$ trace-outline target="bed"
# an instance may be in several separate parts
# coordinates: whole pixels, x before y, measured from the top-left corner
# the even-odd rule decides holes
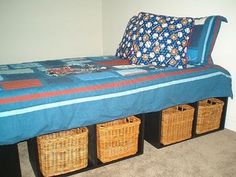
[[[132,115],[157,111],[172,106],[185,103],[190,103],[207,98],[214,97],[232,97],[231,82],[231,77],[228,71],[221,67],[213,64],[205,65],[188,65],[186,69],[169,68],[151,65],[137,65],[131,64],[128,60],[120,59],[115,56],[102,56],[98,57],[88,57],[61,59],[17,64],[1,65],[0,68],[0,129],[0,145],[5,145],[12,144],[45,134],[53,132],[105,122]]]
[[[21,177],[20,165],[17,144],[22,141],[27,140],[30,160],[36,176],[41,176],[38,161],[38,155],[36,137],[46,134],[85,126],[89,128],[89,166],[83,170],[87,170],[106,165],[101,163],[97,160],[96,147],[96,124],[122,118],[133,115],[139,115],[141,120],[137,155],[143,154],[144,129],[151,128],[143,124],[144,120],[149,118],[156,121],[162,109],[181,104],[189,103],[196,106],[197,101],[214,97],[222,98],[227,103],[227,97],[233,97],[230,73],[226,69],[214,64],[211,54],[222,22],[227,22],[227,18],[220,16],[213,16],[197,18],[187,17],[172,17],[141,12],[133,17],[129,21],[122,39],[114,56],[82,57],[30,62],[24,63],[0,65],[0,161],[1,165],[0,174]],[[220,129],[224,128],[224,122],[227,107],[225,103]],[[159,132],[160,118],[159,123],[155,124]],[[160,143],[158,139],[158,148]]]

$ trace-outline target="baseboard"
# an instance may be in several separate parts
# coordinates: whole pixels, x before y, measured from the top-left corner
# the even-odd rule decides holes
[[[236,132],[236,119],[228,115],[227,115],[225,124],[225,128],[227,128],[228,129]]]

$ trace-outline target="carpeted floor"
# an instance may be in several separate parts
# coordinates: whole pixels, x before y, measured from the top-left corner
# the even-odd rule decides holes
[[[112,164],[92,170],[71,176],[72,177],[236,177],[236,132],[228,130],[225,130],[210,134],[160,149],[156,149],[146,142],[144,146],[144,154],[142,155]],[[35,177],[28,159],[27,148],[26,143],[20,143],[19,147],[22,172],[22,177]]]

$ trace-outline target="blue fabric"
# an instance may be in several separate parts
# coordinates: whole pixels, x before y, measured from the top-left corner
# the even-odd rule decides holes
[[[111,78],[118,77],[118,74],[112,73],[113,72],[108,72],[104,71],[104,72],[91,73],[78,75],[77,77],[82,80],[86,81],[93,80],[97,80]]]
[[[141,12],[136,18],[136,16],[131,19],[126,29],[126,31],[118,48],[116,54],[119,57],[126,58],[130,59],[133,64],[142,64],[146,65],[151,64],[159,66],[168,67],[172,67],[183,68],[187,66],[187,61],[185,57],[190,33],[192,28],[193,22],[193,18],[183,17],[184,18],[159,15]]]
[[[198,48],[194,47],[196,48],[192,47],[188,47],[187,53],[188,61],[189,64],[198,64],[199,63],[198,59],[199,61],[198,53],[198,51],[199,53]]]
[[[175,67],[182,68],[186,67],[187,62],[185,59],[186,50],[190,32],[191,32],[193,19],[189,18],[180,18],[167,16],[148,14],[150,13],[139,13],[139,20],[140,28],[139,33],[136,38],[134,46],[134,54],[130,56],[132,63],[137,64],[152,64],[160,66],[169,67]]]
[[[136,33],[137,35],[138,25],[138,18],[137,16],[133,16],[129,21],[124,33],[124,34],[118,48],[116,52],[116,56],[124,59],[128,59],[133,51],[133,46],[135,39]]]
[[[213,50],[216,39],[220,29],[221,23],[222,22],[227,22],[227,18],[220,16],[208,16],[210,17],[196,18],[194,19],[195,25],[194,25],[190,40],[189,41],[189,45],[187,55],[189,65],[190,64],[200,64],[204,65],[213,63],[212,62],[211,55],[212,50]]]
[[[47,70],[55,66],[62,68],[68,65],[67,61],[78,61],[81,59],[57,60],[49,62],[36,62],[41,66],[45,66],[46,70],[42,70],[42,67],[37,68],[33,68],[36,74],[33,79],[37,79],[43,84],[39,87],[17,88],[9,90],[2,83],[15,81],[14,77],[8,78],[4,76],[4,81],[0,81],[0,145],[16,143],[37,136],[48,133],[109,121],[135,114],[158,111],[177,104],[190,103],[207,98],[214,97],[232,97],[232,92],[231,77],[228,71],[217,65],[201,66],[197,66],[180,70],[176,68],[160,68],[153,66],[143,66],[141,70],[146,72],[138,72],[122,76],[118,73],[124,70],[116,68],[111,65],[104,70],[100,59],[92,58],[87,57],[92,63],[86,63],[84,71],[88,73],[80,73],[82,67],[75,65],[71,66],[71,72],[56,76],[52,75],[48,75]],[[27,80],[28,76],[24,74],[20,79]],[[111,56],[110,61],[115,61],[115,57]],[[107,57],[104,61],[109,61]],[[116,61],[113,65],[117,65]],[[139,65],[137,68],[140,71]],[[96,76],[93,79],[92,75]]]

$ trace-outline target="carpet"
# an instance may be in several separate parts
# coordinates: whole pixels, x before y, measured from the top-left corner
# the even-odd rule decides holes
[[[145,141],[144,148],[144,154],[139,156],[108,165],[95,169],[70,176],[71,177],[236,177],[236,132],[225,129],[221,131],[186,141],[160,149],[157,149]],[[19,150],[22,173],[22,177],[35,177],[29,161],[26,141],[19,144]]]

